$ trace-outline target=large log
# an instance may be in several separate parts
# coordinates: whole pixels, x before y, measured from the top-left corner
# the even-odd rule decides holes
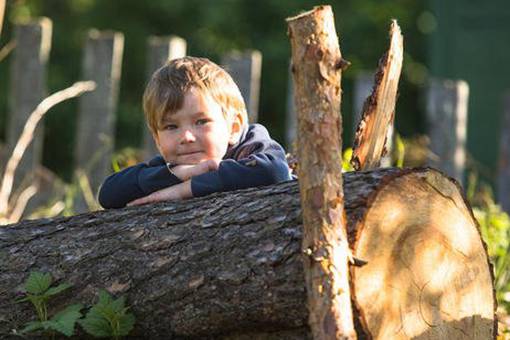
[[[306,298],[301,249],[302,223],[298,186],[295,181],[264,188],[217,194],[198,199],[82,214],[72,217],[26,221],[0,229],[0,333],[5,335],[35,316],[28,303],[13,303],[31,269],[49,272],[57,279],[74,284],[73,288],[51,303],[49,314],[70,302],[92,303],[99,288],[106,288],[112,293],[124,295],[136,316],[135,336],[172,339],[198,337],[237,339],[305,339],[310,337],[307,322]],[[369,262],[365,266],[351,268],[358,337],[378,339],[487,339],[495,337],[495,304],[490,265],[475,220],[457,185],[436,170],[428,169],[405,170],[381,169],[375,171],[344,174],[345,203],[350,241],[355,256]]]

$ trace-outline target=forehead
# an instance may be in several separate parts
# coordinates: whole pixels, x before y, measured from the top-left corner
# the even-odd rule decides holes
[[[182,106],[174,110],[165,112],[162,117],[162,120],[170,119],[174,119],[180,117],[194,115],[207,114],[211,115],[222,114],[223,110],[221,104],[217,101],[209,94],[202,90],[196,88],[192,88],[183,94]]]

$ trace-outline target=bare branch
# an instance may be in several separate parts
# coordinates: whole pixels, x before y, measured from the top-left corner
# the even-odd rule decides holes
[[[0,216],[6,216],[8,211],[8,202],[12,189],[15,171],[24,153],[31,142],[37,125],[47,111],[57,104],[68,99],[76,97],[86,92],[94,90],[97,85],[92,81],[82,81],[74,83],[72,86],[53,94],[43,100],[30,115],[25,125],[22,133],[8,161],[3,177],[0,193]]]
[[[5,12],[5,8],[6,2],[5,0],[0,0],[0,36],[1,34],[3,25],[3,21]]]
[[[8,56],[16,46],[16,40],[12,39],[5,45],[1,48],[0,53],[0,62]]]
[[[22,215],[29,200],[37,193],[38,189],[36,185],[31,185],[24,190],[19,196],[17,200],[14,205],[14,207],[12,211],[9,215],[7,223],[17,223],[20,219]]]

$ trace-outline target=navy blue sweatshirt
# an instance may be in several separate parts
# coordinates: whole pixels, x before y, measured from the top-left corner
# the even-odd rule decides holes
[[[191,178],[191,189],[194,197],[204,196],[216,192],[228,191],[246,188],[273,184],[291,179],[288,166],[283,148],[275,141],[271,139],[265,127],[254,123],[244,130],[238,143],[230,147],[221,161],[217,170],[208,172]],[[105,208],[122,208],[129,202],[148,195],[164,188],[178,184],[183,182],[169,171],[165,161],[160,155],[145,163],[141,163],[110,175],[101,186],[98,199],[100,204]]]

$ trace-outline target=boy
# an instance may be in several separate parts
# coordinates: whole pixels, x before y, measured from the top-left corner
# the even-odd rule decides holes
[[[272,184],[291,179],[283,148],[278,143],[271,139],[266,129],[258,124],[248,125],[245,104],[238,88],[228,73],[217,65],[205,58],[186,57],[172,60],[155,72],[146,88],[143,99],[143,106],[148,125],[161,156],[155,157],[146,164],[142,163],[125,169],[108,177],[100,188],[99,201],[104,208],[119,208],[128,205],[135,205],[168,200],[176,200],[207,195],[212,193]]]

